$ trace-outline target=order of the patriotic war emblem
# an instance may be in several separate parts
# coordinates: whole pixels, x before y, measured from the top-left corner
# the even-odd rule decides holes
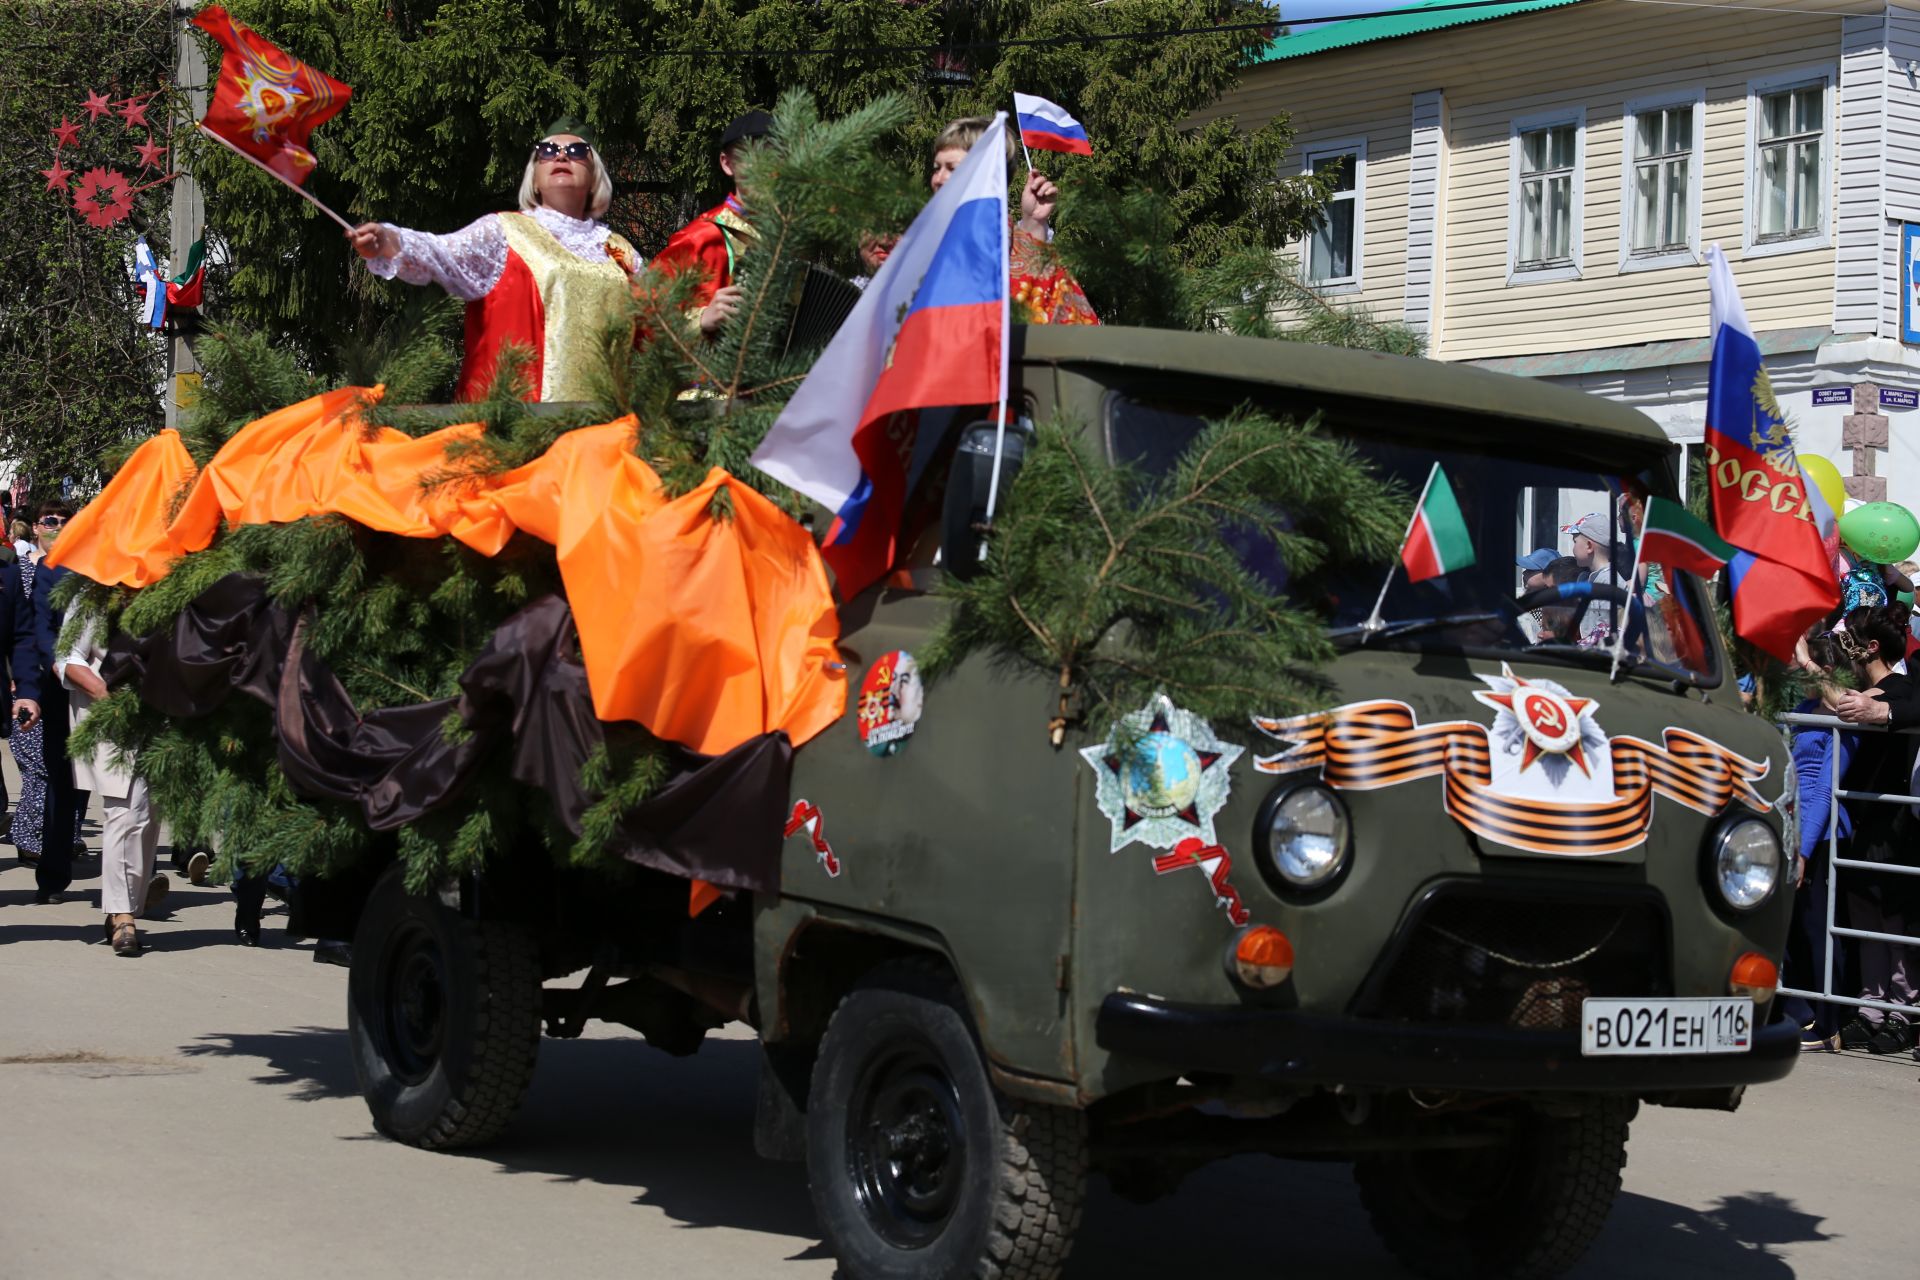
[[[1116,721],[1105,742],[1080,751],[1097,776],[1097,805],[1112,824],[1110,852],[1135,842],[1169,849],[1183,839],[1195,836],[1214,844],[1214,817],[1227,802],[1230,787],[1229,768],[1244,749],[1218,740],[1206,720],[1177,706],[1164,694],[1157,694],[1141,709]]]

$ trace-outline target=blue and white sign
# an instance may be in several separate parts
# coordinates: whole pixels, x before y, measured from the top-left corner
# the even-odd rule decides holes
[[[1901,338],[1904,343],[1920,345],[1920,225],[1909,223],[1902,226],[1901,282],[1902,288],[1901,321]]]
[[[1851,403],[1853,396],[1851,387],[1817,387],[1812,389],[1812,404],[1816,406],[1847,405]]]
[[[1913,389],[1891,388],[1882,387],[1879,391],[1878,399],[1881,408],[1912,409],[1920,406],[1920,392]]]

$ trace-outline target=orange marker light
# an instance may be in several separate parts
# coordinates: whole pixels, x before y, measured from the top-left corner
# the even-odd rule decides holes
[[[1241,982],[1254,988],[1270,988],[1285,982],[1290,976],[1294,963],[1294,948],[1287,936],[1279,930],[1270,926],[1254,926],[1241,936],[1234,950],[1234,968]]]
[[[1778,985],[1778,969],[1774,962],[1758,952],[1746,952],[1735,961],[1730,976],[1729,987],[1731,994],[1750,996],[1759,1003],[1772,1000]]]

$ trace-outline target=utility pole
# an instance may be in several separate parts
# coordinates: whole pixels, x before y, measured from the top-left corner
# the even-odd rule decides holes
[[[198,0],[176,0],[173,13],[176,26],[176,60],[174,84],[188,87],[190,119],[199,120],[207,110],[207,67],[205,58],[186,21],[198,9]],[[204,201],[193,173],[184,171],[171,186],[170,229],[170,270],[179,271],[194,242],[203,236],[205,220]],[[165,393],[165,426],[177,427],[182,406],[183,382],[190,388],[199,369],[186,338],[175,336],[168,340],[168,376]]]

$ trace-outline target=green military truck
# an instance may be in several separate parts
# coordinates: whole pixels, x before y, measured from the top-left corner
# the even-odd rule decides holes
[[[1058,746],[1045,731],[1057,691],[979,659],[926,688],[911,658],[948,607],[939,595],[895,586],[872,589],[840,610],[851,713],[796,755],[780,894],[740,895],[688,921],[684,901],[614,891],[532,858],[416,898],[389,872],[358,910],[349,1019],[361,1085],[381,1131],[425,1148],[476,1144],[501,1132],[529,1082],[541,1033],[575,1036],[592,1017],[628,1024],[667,1052],[693,1053],[709,1029],[747,1021],[765,1046],[756,1135],[763,1155],[805,1161],[823,1235],[852,1278],[1053,1276],[1069,1254],[1091,1172],[1128,1197],[1162,1196],[1205,1161],[1250,1152],[1350,1162],[1376,1230],[1415,1273],[1453,1277],[1552,1275],[1575,1262],[1599,1230],[1619,1186],[1630,1124],[1640,1104],[1733,1109],[1747,1085],[1783,1078],[1798,1054],[1797,1028],[1768,1018],[1788,921],[1793,778],[1777,732],[1743,710],[1702,582],[1663,567],[1631,565],[1641,502],[1677,495],[1677,451],[1641,413],[1567,390],[1459,366],[1284,343],[1137,329],[1017,329],[1014,373],[1028,416],[1080,420],[1115,464],[1165,468],[1206,419],[1243,405],[1320,421],[1414,491],[1440,462],[1476,549],[1476,564],[1419,584],[1396,574],[1374,614],[1386,564],[1315,590],[1340,651],[1325,712],[1210,725],[1164,697]],[[975,563],[994,431],[963,417],[950,427],[943,536],[916,550],[916,582]],[[1531,586],[1515,562],[1537,548],[1566,551],[1571,526],[1600,531],[1579,581]],[[579,986],[542,987],[584,969]]]

